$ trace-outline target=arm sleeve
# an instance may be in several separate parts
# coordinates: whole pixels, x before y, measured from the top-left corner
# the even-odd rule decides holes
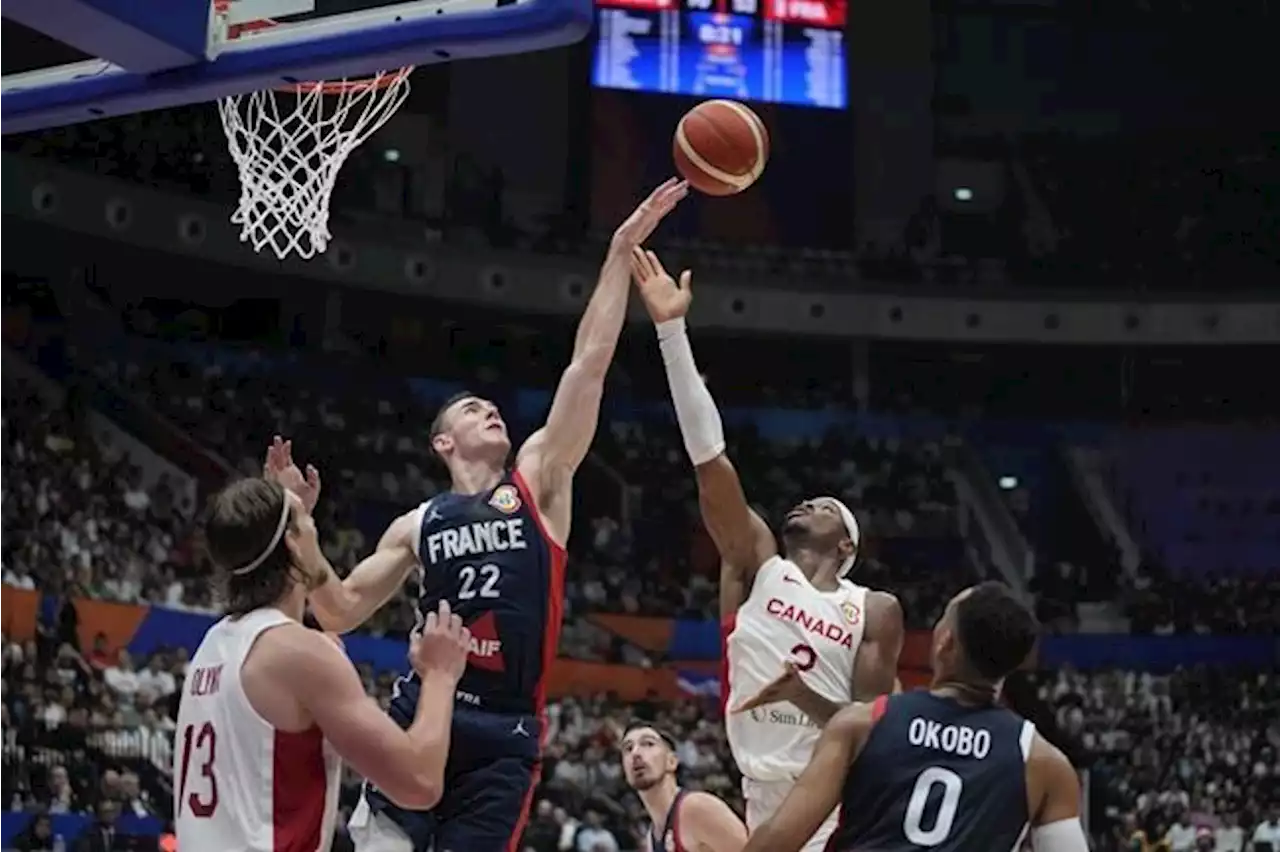
[[[698,371],[687,335],[684,318],[678,318],[660,323],[656,327],[674,408],[686,451],[695,467],[705,464],[720,455],[725,449],[722,420],[713,398]]]

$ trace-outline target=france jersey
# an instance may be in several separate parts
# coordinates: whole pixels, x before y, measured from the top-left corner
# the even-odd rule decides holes
[[[476,709],[509,714],[541,714],[545,704],[545,679],[556,655],[563,612],[565,550],[548,537],[528,489],[518,471],[510,471],[493,489],[474,495],[444,492],[419,506],[420,528],[416,550],[421,567],[417,612],[418,624],[445,599],[471,631],[471,652],[457,691],[458,701]]]
[[[421,565],[417,607],[419,623],[445,599],[472,632],[467,667],[457,687],[443,798],[430,812],[411,811],[398,807],[370,784],[351,818],[350,829],[357,852],[508,852],[521,836],[540,774],[546,678],[556,655],[562,618],[565,550],[549,538],[520,472],[511,470],[492,489],[473,495],[445,492],[418,507],[420,530],[415,549]],[[404,728],[412,723],[422,682],[412,673],[398,680],[388,713]]]
[[[848,771],[844,786],[839,824],[826,849],[836,852],[913,852],[924,847],[941,852],[972,850],[999,852],[1019,849],[1029,824],[1025,765],[1035,734],[1034,724],[999,706],[972,707],[922,690],[879,698],[872,709],[875,722],[863,748]]]

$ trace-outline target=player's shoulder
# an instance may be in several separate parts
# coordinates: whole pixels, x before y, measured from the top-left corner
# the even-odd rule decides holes
[[[871,702],[853,702],[846,705],[832,716],[825,729],[837,736],[850,736],[861,737],[866,735],[884,713],[884,700],[887,696],[882,697]]]
[[[904,613],[901,603],[896,595],[888,591],[871,589],[867,588],[864,603],[868,624],[880,628],[888,630],[902,630],[904,623]]]
[[[691,834],[700,837],[722,834],[727,828],[731,830],[734,823],[741,824],[741,818],[720,798],[710,793],[702,791],[688,791],[681,798],[678,816],[682,839],[687,842]]]
[[[310,628],[296,621],[288,621],[265,630],[258,638],[252,651],[257,663],[282,676],[287,677],[344,662],[346,658],[341,641],[331,634]]]
[[[1075,784],[1075,771],[1070,761],[1062,750],[1032,728],[1034,732],[1031,737],[1030,747],[1026,759],[1028,770],[1052,779],[1069,775]],[[1024,724],[1031,724],[1024,720]]]

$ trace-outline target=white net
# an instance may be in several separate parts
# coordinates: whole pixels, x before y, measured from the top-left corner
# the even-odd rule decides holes
[[[282,260],[294,254],[306,260],[325,251],[330,240],[329,205],[339,172],[351,152],[379,129],[408,98],[410,68],[380,73],[365,80],[301,84],[288,91],[266,90],[222,98],[219,109],[231,154],[239,170],[241,189],[238,205],[230,220],[240,227],[240,240],[251,244],[256,252],[268,247]]]

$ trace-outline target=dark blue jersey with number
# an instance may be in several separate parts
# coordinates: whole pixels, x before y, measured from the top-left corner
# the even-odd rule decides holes
[[[419,623],[444,599],[470,629],[472,645],[466,670],[457,687],[458,700],[479,709],[508,714],[540,714],[545,702],[545,679],[556,654],[563,611],[565,550],[548,538],[526,485],[517,471],[510,471],[493,489],[472,495],[444,491],[419,507],[421,523],[417,552],[422,568],[417,606]]]
[[[839,825],[827,848],[836,852],[943,852],[1016,850],[1025,834],[1029,820],[1024,766],[1036,731],[1033,725],[1007,709],[994,706],[972,707],[922,690],[888,697],[876,702],[877,719],[863,748],[850,769],[844,785]]]

